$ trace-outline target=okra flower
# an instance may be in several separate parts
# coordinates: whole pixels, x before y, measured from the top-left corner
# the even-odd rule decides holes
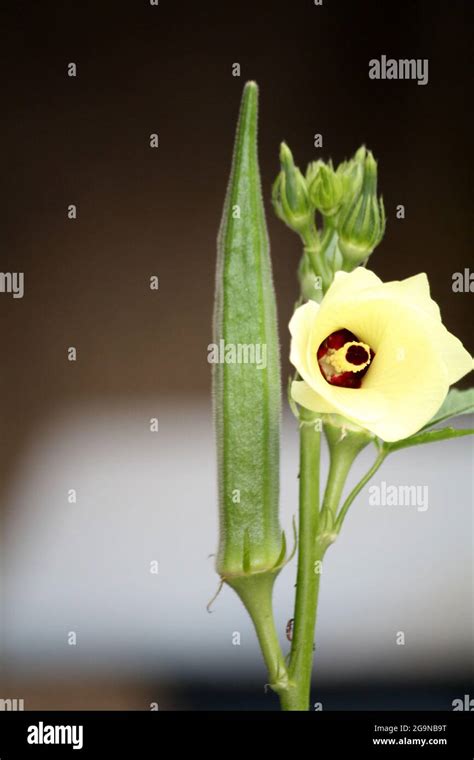
[[[303,380],[292,382],[291,396],[300,405],[315,412],[339,414],[374,433],[386,441],[396,441],[414,434],[433,417],[445,398],[449,387],[472,369],[472,359],[459,340],[442,325],[439,308],[430,296],[428,279],[424,273],[399,281],[383,283],[372,271],[360,267],[349,273],[339,271],[320,305],[311,300],[296,310],[289,325],[292,337],[290,359]]]

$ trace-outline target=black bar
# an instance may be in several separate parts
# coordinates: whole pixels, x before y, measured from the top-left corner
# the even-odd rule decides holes
[[[0,712],[0,760],[20,760],[26,756],[61,758],[68,757],[120,757],[129,753],[131,757],[158,757],[165,752],[179,753],[188,747],[194,752],[208,748],[224,757],[230,746],[233,754],[237,748],[253,757],[258,746],[267,750],[277,748],[279,758],[283,753],[282,741],[296,749],[303,742],[308,743],[312,757],[320,756],[321,749],[332,750],[338,757],[340,752],[358,753],[361,757],[434,757],[472,760],[474,756],[474,737],[472,712],[315,712],[311,713],[245,712],[167,711],[141,712],[37,712]],[[51,739],[57,740],[56,744],[47,743]],[[70,744],[60,743],[69,739]]]

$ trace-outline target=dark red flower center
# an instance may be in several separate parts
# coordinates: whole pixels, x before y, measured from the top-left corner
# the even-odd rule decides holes
[[[322,374],[328,383],[338,386],[350,388],[360,388],[363,378],[368,371],[371,363],[374,359],[375,353],[368,345],[360,341],[357,336],[347,329],[341,329],[330,334],[320,345],[317,352],[318,363]]]

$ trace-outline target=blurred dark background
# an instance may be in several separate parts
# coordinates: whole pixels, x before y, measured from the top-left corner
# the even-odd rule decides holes
[[[25,272],[25,298],[0,295],[2,434],[0,438],[0,503],[7,536],[17,501],[10,499],[13,479],[28,477],[21,464],[27,450],[59,409],[119,403],[133,408],[149,398],[156,405],[207,403],[211,387],[206,347],[210,343],[216,236],[229,169],[236,118],[243,82],[254,78],[260,86],[260,159],[279,307],[284,377],[287,373],[287,323],[296,294],[295,272],[300,250],[295,236],[273,217],[269,201],[271,184],[278,170],[278,144],[285,138],[301,166],[318,157],[344,160],[364,142],[379,160],[379,183],[388,215],[387,234],[370,264],[383,279],[398,279],[426,270],[447,326],[472,349],[469,295],[452,293],[452,274],[471,264],[471,205],[468,195],[468,162],[472,148],[468,103],[469,30],[467,2],[355,0],[314,5],[311,0],[223,3],[162,0],[153,8],[147,0],[58,2],[4,4],[1,17],[2,145],[0,271]],[[129,681],[105,698],[103,688],[65,686],[55,699],[44,673],[36,682],[4,661],[7,692],[19,682],[32,707],[133,706],[141,703]],[[327,684],[328,694],[335,689],[333,707],[431,706],[418,694],[430,694],[434,706],[444,681],[405,684],[405,697],[391,696],[381,673],[381,685]],[[257,706],[270,706],[262,694],[260,702],[246,682],[230,694],[224,685],[171,676],[163,681],[174,696],[170,704],[181,707],[238,706],[252,698]],[[368,61],[383,54],[394,58],[429,58],[429,82],[369,80]],[[450,673],[449,695],[465,688],[462,663]],[[65,359],[68,345],[78,347],[78,360],[74,366]],[[313,134],[323,134],[323,150],[313,149]],[[67,219],[67,205],[77,204],[78,219]],[[159,133],[159,149],[149,148],[149,134]],[[148,288],[151,275],[159,275],[158,294]],[[67,77],[67,63],[77,63],[77,78]],[[406,219],[395,219],[396,205],[405,205]],[[232,77],[232,64],[239,62],[242,76]]]

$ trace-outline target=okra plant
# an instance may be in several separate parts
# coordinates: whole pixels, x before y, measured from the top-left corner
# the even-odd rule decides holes
[[[280,359],[275,297],[257,154],[258,87],[253,81],[244,87],[229,182],[218,240],[213,346],[216,352],[213,374],[214,409],[217,441],[220,536],[216,567],[222,583],[234,588],[253,621],[268,672],[268,683],[279,696],[282,710],[307,710],[309,705],[320,572],[326,551],[336,541],[349,507],[389,454],[403,448],[470,434],[473,430],[444,425],[448,419],[474,411],[474,389],[460,391],[449,387],[472,369],[472,359],[459,340],[444,328],[437,305],[431,298],[426,273],[385,284],[367,265],[370,256],[383,239],[386,221],[383,202],[377,193],[377,163],[369,150],[361,146],[352,159],[336,166],[320,159],[310,162],[304,174],[295,164],[290,148],[283,143],[280,150],[281,169],[273,185],[272,200],[276,215],[299,236],[302,248],[298,270],[299,292],[296,308],[288,323],[291,335],[290,360],[296,370],[289,386],[289,404],[297,420],[300,442],[299,505],[295,545],[298,554],[295,600],[290,653],[284,655],[274,623],[272,596],[274,581],[290,558],[279,520],[279,436],[281,409]],[[374,448],[374,463],[344,500],[345,482],[359,453],[368,445]],[[327,443],[331,463],[324,489],[320,485],[320,454],[322,433]]]

